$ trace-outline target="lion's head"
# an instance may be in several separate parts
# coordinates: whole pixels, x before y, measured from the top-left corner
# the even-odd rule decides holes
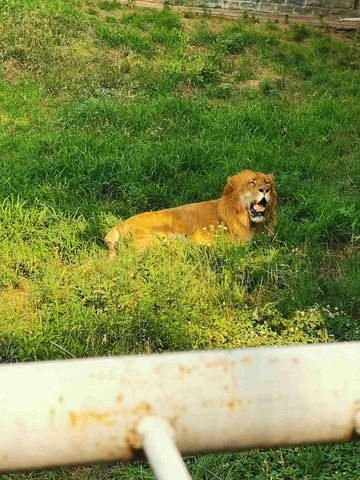
[[[240,222],[248,225],[248,227],[264,224],[270,224],[275,225],[276,221],[275,207],[276,201],[276,192],[274,186],[274,180],[272,174],[266,174],[245,170],[234,176],[228,178],[227,183],[224,189],[222,199],[227,206],[236,210]]]

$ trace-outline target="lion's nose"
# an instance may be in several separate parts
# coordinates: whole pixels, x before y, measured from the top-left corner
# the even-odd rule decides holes
[[[269,192],[269,189],[260,188],[259,191],[260,192],[264,194]]]

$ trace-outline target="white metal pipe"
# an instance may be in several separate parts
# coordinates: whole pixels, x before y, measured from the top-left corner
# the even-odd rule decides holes
[[[149,415],[161,417],[174,428],[178,448],[182,454],[325,442],[345,441],[356,435],[356,419],[360,405],[360,342],[305,346],[149,355],[6,365],[0,367],[0,471],[7,471],[106,461],[132,460],[134,450],[143,444],[137,429],[141,421]]]
[[[137,431],[142,439],[142,447],[155,475],[156,479],[161,480],[191,480],[191,478],[174,441],[175,437],[175,431],[166,421],[159,417],[149,416],[143,419],[138,426]]]

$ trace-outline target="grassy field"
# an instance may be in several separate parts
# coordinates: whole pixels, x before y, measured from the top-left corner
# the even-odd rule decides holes
[[[180,16],[169,10],[157,11],[126,8],[114,1],[38,0],[0,0],[0,253],[0,359],[3,363],[133,353],[360,340],[360,195],[360,35],[346,34],[319,28],[196,16],[189,10]],[[213,248],[196,247],[184,242],[136,253],[128,246],[120,244],[117,261],[109,263],[102,239],[111,226],[134,213],[219,197],[227,177],[245,168],[274,173],[278,195],[278,222],[275,238],[259,238],[246,245],[228,245],[221,237]],[[355,443],[339,446],[309,447],[187,458],[194,480],[213,479],[355,479],[359,477],[360,449]],[[153,479],[146,464],[138,463],[0,476],[4,479]]]

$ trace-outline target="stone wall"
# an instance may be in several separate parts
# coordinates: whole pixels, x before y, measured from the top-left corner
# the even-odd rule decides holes
[[[292,15],[292,14],[331,17],[351,18],[360,17],[360,0],[205,0],[206,5],[211,8],[219,8],[251,11],[260,12],[267,12]],[[204,5],[204,2],[198,1],[198,5]]]

